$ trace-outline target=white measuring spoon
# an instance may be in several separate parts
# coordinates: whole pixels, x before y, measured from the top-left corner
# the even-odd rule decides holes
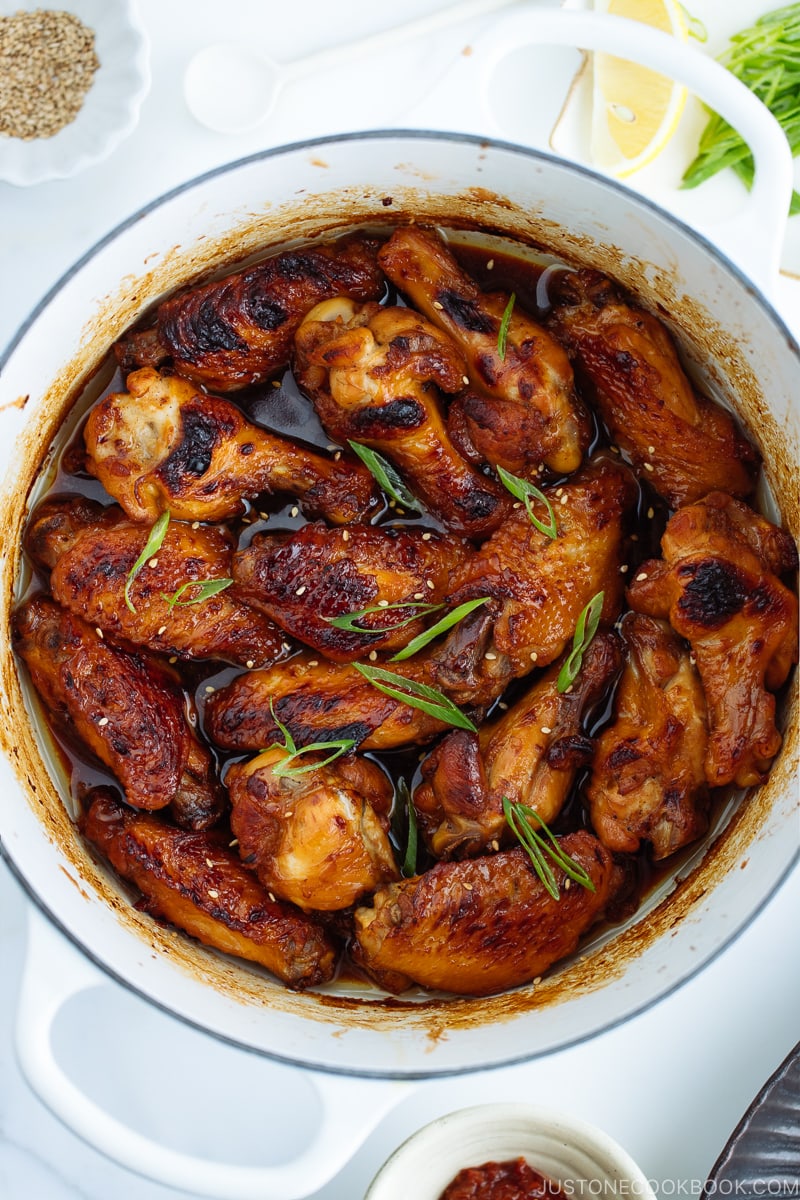
[[[289,83],[381,52],[402,42],[432,34],[451,25],[506,7],[517,0],[463,0],[424,17],[352,42],[340,45],[285,63],[279,63],[260,51],[242,43],[222,42],[213,44],[200,51],[191,60],[184,75],[184,95],[189,110],[200,123],[217,132],[235,134],[254,128],[266,119],[276,103],[281,88]]]

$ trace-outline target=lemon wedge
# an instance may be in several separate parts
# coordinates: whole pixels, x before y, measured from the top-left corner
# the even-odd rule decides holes
[[[593,163],[618,178],[625,178],[648,164],[663,150],[677,129],[687,98],[686,88],[661,74],[630,61],[606,54],[596,53],[593,58],[592,110],[590,151]],[[594,0],[594,10],[635,20],[685,40],[688,30],[681,5],[675,0]]]

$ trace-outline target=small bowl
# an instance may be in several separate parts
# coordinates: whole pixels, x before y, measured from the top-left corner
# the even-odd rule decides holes
[[[397,1149],[377,1173],[364,1200],[403,1200],[413,1194],[415,1200],[438,1200],[446,1187],[462,1169],[491,1161],[502,1162],[523,1157],[531,1167],[562,1187],[565,1197],[619,1196],[623,1194],[643,1200],[655,1200],[649,1181],[625,1151],[602,1131],[587,1123],[547,1108],[513,1103],[474,1106],[445,1115],[419,1130]]]
[[[0,178],[19,187],[54,179],[68,177],[106,157],[136,126],[141,104],[150,86],[149,53],[148,41],[132,0],[70,0],[66,4],[59,0],[58,9],[72,14],[95,32],[95,50],[100,64],[83,104],[75,119],[51,137],[28,140],[0,135]],[[10,16],[19,11],[46,7],[41,0],[0,0],[0,16]]]

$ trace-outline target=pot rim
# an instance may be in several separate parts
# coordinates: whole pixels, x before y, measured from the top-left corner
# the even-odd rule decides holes
[[[349,132],[304,139],[259,151],[212,168],[155,197],[104,234],[60,276],[30,312],[0,354],[0,373],[5,367],[21,341],[69,280],[101,251],[146,216],[178,196],[210,180],[243,167],[291,153],[343,143],[398,140],[431,141],[483,147],[512,153],[585,177],[638,204],[681,232],[720,264],[742,285],[784,338],[790,351],[800,360],[800,344],[761,287],[715,243],[650,198],[609,176],[550,152],[495,137],[460,132],[419,129],[391,128]],[[102,974],[167,1015],[227,1045],[273,1061],[329,1075],[369,1079],[406,1080],[447,1077],[487,1071],[531,1061],[580,1045],[629,1021],[664,1000],[710,965],[745,932],[770,902],[800,863],[800,844],[767,893],[737,926],[697,963],[657,994],[644,999],[639,1005],[583,1033],[569,1036],[555,1045],[524,1051],[495,1063],[413,1070],[361,1069],[310,1060],[254,1045],[203,1023],[161,1001],[101,959],[81,937],[66,927],[41,897],[22,869],[18,867],[0,829],[0,855],[26,894],[44,916]]]

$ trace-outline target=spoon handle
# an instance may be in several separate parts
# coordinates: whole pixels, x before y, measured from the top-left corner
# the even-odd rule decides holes
[[[280,64],[282,82],[309,76],[378,53],[402,43],[433,34],[454,24],[460,23],[509,6],[520,0],[462,0],[417,19],[354,41],[345,43]]]

